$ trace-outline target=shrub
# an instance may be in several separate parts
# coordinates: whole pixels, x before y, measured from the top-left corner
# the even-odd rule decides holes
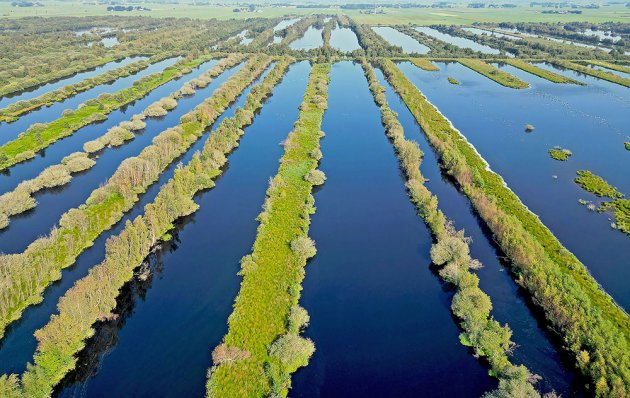
[[[315,148],[310,154],[311,158],[312,158],[318,161],[321,160],[323,155],[322,154],[321,150],[319,148]]]
[[[196,91],[195,90],[191,84],[187,83],[188,84],[183,85],[181,89],[178,91],[183,95],[191,95],[195,94]]]
[[[150,105],[144,112],[145,115],[151,117],[160,117],[164,116],[168,113],[159,103],[155,103],[155,104]]]
[[[212,359],[214,364],[217,365],[226,363],[230,363],[246,359],[250,357],[250,353],[248,351],[242,350],[237,347],[229,347],[224,343],[217,346],[212,352]]]
[[[64,165],[53,165],[43,170],[40,174],[36,179],[37,182],[36,185],[43,188],[49,188],[57,186],[65,185],[71,180],[71,176],[69,172]]]
[[[140,118],[139,118],[135,116],[131,119],[128,129],[132,131],[138,131],[143,129],[146,127],[146,123]]]
[[[99,151],[103,149],[105,145],[101,140],[97,139],[94,140],[86,142],[83,146],[83,150],[88,153],[94,153]]]
[[[27,190],[19,189],[4,194],[0,196],[0,212],[9,216],[22,213],[35,207],[37,203]]]
[[[442,239],[433,245],[431,249],[431,260],[437,265],[442,265],[448,263],[454,263],[458,265],[464,264],[469,261],[469,247],[466,241],[461,236],[455,235],[456,236],[451,235]]]
[[[254,260],[252,255],[246,255],[240,260],[241,269],[238,274],[242,276],[250,273],[256,270],[258,266]]]
[[[108,140],[110,145],[115,146],[120,146],[126,141],[130,140],[134,138],[134,134],[128,130],[118,126],[113,127],[107,132],[106,136]]]
[[[288,319],[288,328],[289,332],[296,335],[300,333],[302,329],[306,328],[310,321],[310,317],[307,311],[302,307],[298,305],[294,305],[291,309]]]
[[[326,181],[326,177],[323,171],[316,169],[308,172],[305,176],[305,180],[309,182],[314,185],[321,185]]]
[[[310,358],[315,351],[315,347],[312,341],[293,334],[286,334],[277,339],[272,345],[269,352],[270,356],[279,359],[287,369],[289,373],[292,373],[299,368],[307,365]]]
[[[295,253],[304,258],[310,258],[315,256],[316,252],[315,242],[307,236],[299,236],[291,242],[291,250]]]
[[[159,101],[160,105],[166,110],[169,111],[173,109],[177,106],[177,100],[171,97],[165,97]]]
[[[532,132],[535,128],[534,126],[530,124],[526,124],[525,127],[525,131],[528,132]]]
[[[87,153],[81,152],[77,152],[62,159],[61,163],[63,164],[70,173],[76,173],[81,171],[86,170],[94,166],[95,162],[93,159],[89,158]]]

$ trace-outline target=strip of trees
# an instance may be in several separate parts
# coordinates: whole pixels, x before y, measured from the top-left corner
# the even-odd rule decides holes
[[[515,67],[542,78],[555,83],[564,83],[569,84],[585,85],[585,84],[576,80],[567,77],[542,68],[540,68],[528,62],[518,59],[507,59],[502,61],[507,64]]]
[[[105,134],[84,144],[83,151],[74,153],[63,159],[60,164],[50,166],[42,171],[38,176],[32,179],[23,181],[13,190],[0,195],[0,230],[8,226],[11,217],[25,212],[36,207],[37,203],[33,195],[44,189],[63,186],[71,181],[73,174],[86,170],[94,166],[99,153],[106,147],[117,147],[122,145],[135,137],[136,132],[144,129],[147,124],[143,121],[148,117],[161,117],[177,106],[177,101],[183,94],[182,89],[189,95],[193,93],[195,88],[204,88],[227,67],[242,59],[239,55],[221,59],[216,67],[209,70],[200,76],[184,84],[181,89],[147,107],[142,113],[132,116],[129,121],[124,121],[109,129]],[[181,72],[192,72],[191,68]]]
[[[169,164],[187,150],[256,77],[262,74],[270,61],[270,56],[260,55],[254,57],[206,100],[180,119],[180,125],[162,132],[136,157],[125,159],[104,185],[93,191],[84,204],[67,212],[61,217],[58,228],[54,228],[48,236],[39,238],[30,244],[23,253],[0,255],[0,337],[9,323],[19,318],[25,308],[42,300],[44,291],[47,286],[61,277],[61,270],[73,264],[79,254],[86,248],[103,232],[120,220],[125,212],[132,208],[139,198]],[[229,62],[213,67],[217,74],[230,64],[238,63],[242,55],[234,55],[228,58]]]
[[[550,62],[556,66],[565,69],[570,69],[582,74],[587,75],[621,85],[630,88],[630,78],[626,78],[611,72],[606,71],[599,69],[592,68],[584,65],[573,62],[562,60],[551,60]]]
[[[491,374],[499,379],[499,390],[488,393],[485,397],[503,397],[512,396],[536,398],[540,396],[533,386],[534,377],[526,367],[513,365],[508,358],[516,344],[511,340],[512,333],[508,325],[503,326],[490,315],[492,307],[490,299],[479,287],[479,278],[471,271],[480,267],[479,261],[471,258],[469,246],[470,239],[464,236],[463,231],[457,231],[438,207],[438,199],[424,185],[424,178],[419,170],[423,155],[415,141],[407,139],[395,112],[389,107],[385,94],[385,89],[379,82],[369,63],[363,58],[362,63],[375,102],[380,108],[382,121],[387,135],[395,150],[405,177],[409,197],[433,234],[435,242],[431,250],[432,261],[440,267],[439,274],[443,280],[454,285],[456,290],[451,307],[453,313],[459,320],[463,331],[459,337],[462,344],[472,347],[475,356],[487,359],[491,369]]]
[[[277,174],[270,182],[262,213],[257,217],[260,223],[252,252],[242,259],[240,274],[243,278],[239,293],[228,321],[229,329],[224,341],[212,351],[214,365],[210,371],[207,386],[207,397],[262,396],[286,396],[291,384],[291,373],[306,365],[315,348],[311,340],[299,336],[309,319],[307,313],[298,303],[307,260],[316,254],[315,244],[308,236],[310,216],[315,211],[312,187],[324,183],[325,177],[317,168],[321,153],[320,146],[322,118],[327,105],[330,64],[314,64],[312,68],[298,119],[293,130],[284,143],[285,152],[281,159]]]
[[[129,76],[147,68],[151,64],[167,58],[170,54],[161,54],[151,57],[151,60],[142,60],[104,73],[92,78],[89,78],[77,83],[65,86],[56,90],[47,92],[38,97],[28,100],[20,101],[10,105],[0,110],[0,122],[11,122],[17,120],[19,116],[45,106],[49,106],[56,102],[60,102],[79,93],[86,91],[96,86],[113,82],[119,78]]]
[[[479,216],[485,221],[498,244],[511,262],[513,276],[529,293],[534,303],[541,307],[548,323],[562,338],[564,347],[575,359],[575,366],[592,381],[591,388],[596,396],[627,396],[630,383],[630,348],[628,341],[630,334],[630,317],[599,286],[583,264],[559,242],[534,214],[530,212],[514,193],[507,187],[503,179],[491,170],[486,162],[451,124],[418,90],[390,60],[379,59],[378,63],[388,80],[404,101],[422,128],[428,140],[439,156],[443,167],[457,182],[462,190],[470,199]]]
[[[172,227],[177,219],[195,212],[199,207],[192,199],[197,192],[215,187],[214,180],[224,172],[228,154],[238,147],[244,128],[253,122],[256,111],[262,107],[264,99],[271,95],[273,89],[281,79],[292,59],[282,58],[260,84],[253,88],[247,98],[243,107],[238,109],[232,118],[223,120],[214,132],[210,134],[201,152],[196,154],[186,166],[178,168],[174,176],[160,190],[155,200],[146,206],[144,215],[127,222],[123,231],[107,241],[106,256],[102,262],[91,269],[89,274],[74,285],[59,301],[57,314],[52,316],[49,323],[35,333],[38,343],[34,359],[20,379],[17,375],[3,375],[0,379],[0,395],[11,398],[18,397],[41,398],[50,396],[54,388],[76,364],[76,355],[85,345],[85,341],[94,334],[94,323],[115,317],[116,299],[122,287],[133,278],[135,269],[139,267],[152,250]],[[182,130],[204,130],[220,112],[212,108],[198,107],[187,115],[182,123]],[[255,68],[270,64],[259,58],[250,60],[250,67]]]
[[[16,139],[0,146],[0,170],[1,170],[35,157],[36,152],[46,148],[53,143],[63,138],[71,135],[84,126],[107,119],[108,114],[144,96],[151,91],[175,78],[181,77],[183,73],[213,58],[213,55],[203,55],[195,58],[190,57],[179,61],[174,65],[167,68],[162,71],[144,77],[135,81],[132,87],[125,88],[113,94],[103,93],[97,98],[87,101],[76,109],[64,112],[63,116],[56,120],[49,123],[39,123],[31,126]]]

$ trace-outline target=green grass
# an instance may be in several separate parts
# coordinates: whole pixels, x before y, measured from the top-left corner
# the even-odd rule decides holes
[[[569,83],[573,84],[584,85],[584,83],[578,81],[539,67],[525,61],[516,59],[507,59],[501,61],[503,62],[537,76],[555,83]]]
[[[630,67],[614,63],[604,61],[596,60],[587,60],[589,61],[584,61],[584,63],[589,64],[600,66],[609,69],[613,70],[630,74]]]
[[[410,60],[415,66],[420,68],[426,71],[438,71],[439,69],[440,68],[428,59],[422,58],[411,58]]]
[[[626,150],[630,151],[630,142],[624,142],[624,146]]]
[[[205,55],[198,58],[171,66],[160,72],[144,77],[131,87],[123,89],[112,95],[87,102],[86,106],[80,107],[69,114],[47,124],[40,130],[36,131],[28,130],[22,134],[16,139],[0,146],[0,171],[34,157],[36,152],[46,148],[60,139],[71,135],[81,128],[94,122],[106,119],[106,115],[113,111],[142,97],[156,88],[175,78],[183,69],[196,67],[202,63],[212,59],[212,55]]]
[[[487,63],[480,59],[460,58],[456,60],[461,64],[502,85],[510,88],[519,89],[523,89],[529,87],[529,84],[506,72],[502,71]]]
[[[569,69],[604,80],[624,86],[630,88],[630,79],[628,78],[622,77],[613,73],[593,68],[573,62],[561,60],[552,60],[550,62],[559,67]]]
[[[296,370],[293,366],[286,368],[279,359],[271,355],[269,351],[275,340],[288,333],[288,315],[299,299],[306,258],[294,252],[290,245],[296,238],[307,236],[310,219],[309,215],[314,211],[312,192],[313,185],[305,179],[309,172],[316,169],[318,162],[310,153],[319,149],[320,130],[326,103],[330,64],[315,64],[312,68],[300,114],[294,130],[285,144],[285,151],[278,171],[267,193],[266,209],[259,217],[260,223],[251,256],[257,266],[252,270],[243,270],[244,277],[229,320],[229,330],[224,339],[225,345],[248,353],[247,359],[215,366],[207,385],[207,395],[215,397],[238,397],[285,396],[290,384],[290,374]],[[286,384],[279,385],[271,374],[281,374]],[[269,367],[269,373],[264,370]]]
[[[624,195],[602,178],[603,177],[598,176],[587,170],[580,170],[576,172],[578,176],[574,181],[585,190],[601,197],[602,196],[612,198],[623,198]]]
[[[552,159],[560,161],[564,161],[568,160],[571,155],[572,157],[572,154],[570,150],[561,148],[559,147],[555,147],[553,148],[548,151]]]
[[[447,79],[449,83],[453,84],[454,85],[459,85],[460,83],[459,81],[452,77],[448,77]]]

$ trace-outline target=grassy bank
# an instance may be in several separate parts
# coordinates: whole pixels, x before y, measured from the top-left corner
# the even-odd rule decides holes
[[[422,69],[426,71],[437,71],[440,69],[434,63],[427,59],[423,58],[411,58],[410,61],[417,67]]]
[[[620,230],[630,236],[630,200],[626,199],[624,194],[620,192],[614,187],[601,177],[587,170],[579,170],[574,181],[585,190],[594,194],[600,197],[606,197],[613,200],[602,202],[597,211],[600,212],[611,212],[615,220],[612,227]]]
[[[61,277],[61,270],[73,264],[79,254],[86,248],[103,232],[120,220],[124,213],[138,201],[140,196],[159,176],[172,161],[185,152],[256,77],[263,73],[270,60],[268,56],[258,56],[249,61],[247,65],[216,90],[213,95],[186,115],[182,116],[180,125],[161,132],[138,156],[124,160],[107,182],[92,192],[84,204],[68,211],[61,217],[58,228],[53,229],[49,236],[40,238],[31,243],[24,252],[0,256],[0,337],[9,323],[19,318],[25,308],[42,300],[44,291],[47,286]],[[238,55],[233,57],[231,62],[237,63],[242,57]],[[224,66],[217,65],[215,71],[220,72]]]
[[[461,64],[496,82],[504,86],[516,89],[523,89],[529,87],[529,84],[506,72],[500,70],[480,59],[464,58],[460,58],[456,60]]]
[[[151,250],[172,227],[175,220],[196,211],[199,207],[193,200],[194,195],[201,190],[212,188],[217,177],[223,173],[228,155],[237,147],[245,127],[253,122],[256,111],[262,107],[262,101],[271,94],[272,89],[282,78],[291,60],[284,57],[267,76],[262,83],[252,89],[246,100],[243,108],[239,108],[231,119],[225,119],[208,138],[201,153],[196,154],[186,166],[180,169],[160,190],[154,202],[145,206],[145,214],[127,222],[123,231],[117,236],[108,240],[105,260],[94,267],[86,277],[78,281],[59,301],[57,314],[52,316],[50,322],[36,333],[38,344],[33,363],[19,379],[16,375],[0,377],[0,391],[16,391],[10,396],[21,397],[46,397],[51,395],[53,389],[76,364],[76,355],[85,345],[85,340],[94,334],[94,324],[115,317],[116,299],[122,287],[133,278],[133,273],[142,263]],[[188,122],[190,126],[203,129],[206,123],[196,118]],[[265,63],[257,62],[252,67],[264,69]]]
[[[107,119],[106,115],[119,108],[141,98],[156,88],[181,75],[183,71],[193,68],[213,58],[213,55],[204,55],[194,59],[181,61],[161,72],[144,77],[134,82],[133,86],[119,91],[113,94],[101,94],[98,98],[86,102],[84,106],[80,107],[73,111],[65,112],[61,118],[46,124],[33,125],[16,139],[0,146],[0,170],[4,169],[34,157],[36,152],[44,149],[58,140],[71,135],[81,128],[89,124]]]
[[[505,63],[537,76],[552,82],[555,83],[568,83],[582,85],[586,85],[583,83],[578,81],[536,66],[532,64],[522,60],[516,59],[507,59],[501,61]]]
[[[149,61],[143,60],[112,70],[91,78],[89,78],[74,84],[65,86],[56,90],[48,92],[38,97],[28,100],[20,101],[10,105],[0,110],[0,122],[9,122],[17,120],[19,116],[45,106],[49,106],[56,102],[60,102],[68,98],[90,89],[96,86],[113,82],[119,78],[129,76],[147,68],[152,63],[158,62],[168,57],[165,55],[153,56]]]
[[[470,257],[469,239],[465,237],[463,231],[457,232],[439,209],[437,199],[424,185],[424,179],[419,170],[423,155],[416,142],[406,139],[404,131],[395,113],[390,109],[385,96],[385,88],[381,86],[370,65],[363,59],[363,66],[375,103],[380,107],[382,123],[399,159],[400,167],[404,173],[409,197],[433,234],[435,242],[431,250],[431,256],[434,263],[441,267],[439,274],[447,282],[455,285],[457,289],[452,301],[451,309],[460,322],[463,332],[460,336],[461,343],[473,348],[475,356],[487,359],[491,369],[491,374],[500,380],[499,389],[491,394],[502,396],[539,397],[531,382],[531,373],[523,366],[516,366],[511,363],[508,357],[515,345],[511,340],[511,331],[507,325],[503,326],[491,317],[490,313],[492,306],[490,299],[479,287],[479,278],[470,271],[482,265]]]
[[[561,68],[573,70],[580,73],[598,78],[604,80],[627,87],[630,87],[630,79],[622,77],[613,73],[593,68],[573,62],[561,60],[552,60],[551,63]],[[591,63],[593,61],[588,61]]]
[[[315,254],[314,242],[307,237],[311,215],[315,210],[312,192],[313,186],[323,182],[323,174],[316,169],[320,156],[321,123],[327,103],[327,87],[330,70],[330,64],[315,64],[312,69],[298,120],[284,145],[285,149],[277,174],[270,183],[263,211],[258,218],[260,222],[252,253],[243,258],[241,274],[243,278],[233,311],[228,321],[229,329],[222,343],[213,352],[214,364],[207,385],[207,397],[240,397],[285,396],[291,384],[291,374],[306,364],[314,349],[311,341],[298,336],[308,318],[305,310],[298,305],[306,260]]]
[[[594,60],[588,60],[583,63],[595,65],[609,69],[613,70],[630,74],[630,67],[629,67],[619,64],[604,61]]]
[[[503,251],[510,259],[514,277],[529,293],[533,301],[543,309],[548,323],[563,339],[564,346],[575,359],[575,364],[592,382],[592,389],[597,396],[623,396],[627,394],[630,383],[629,366],[629,352],[630,320],[625,312],[606,294],[575,256],[569,252],[505,184],[501,177],[489,169],[487,163],[450,123],[418,90],[390,60],[380,60],[380,64],[389,81],[403,99],[422,128],[429,141],[438,154],[445,170],[454,177],[463,191],[470,199],[478,214],[486,223]]]

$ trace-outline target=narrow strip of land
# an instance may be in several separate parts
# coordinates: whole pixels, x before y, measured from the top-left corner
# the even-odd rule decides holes
[[[460,58],[456,60],[461,64],[496,82],[507,87],[517,89],[523,89],[529,87],[529,84],[506,72],[500,70],[480,59],[464,58]]]
[[[312,69],[298,121],[285,143],[285,151],[277,174],[271,181],[263,211],[259,216],[260,224],[252,252],[241,260],[243,280],[228,323],[229,329],[223,343],[213,350],[214,364],[207,385],[207,396],[245,397],[273,395],[285,396],[290,386],[291,374],[307,363],[314,350],[312,342],[298,335],[308,318],[305,310],[298,305],[306,260],[316,254],[314,243],[308,236],[310,216],[315,210],[312,190],[314,186],[323,183],[325,176],[316,168],[321,155],[320,146],[322,118],[327,105],[327,94],[330,64],[315,64]]]

